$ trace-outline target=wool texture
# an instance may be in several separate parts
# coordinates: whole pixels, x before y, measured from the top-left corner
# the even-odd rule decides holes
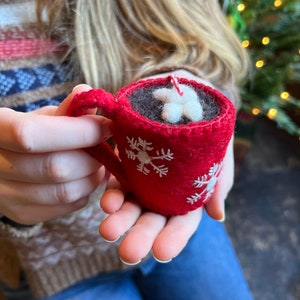
[[[193,89],[186,85],[178,85],[178,88],[173,87],[170,89],[166,88],[156,89],[154,92],[154,97],[165,103],[161,114],[163,119],[173,124],[177,124],[184,116],[188,118],[189,121],[198,122],[203,119],[203,109],[197,94]]]
[[[24,272],[32,293],[36,297],[45,297],[50,296],[84,279],[100,273],[127,268],[118,258],[118,243],[109,244],[100,237],[98,230],[99,223],[107,216],[99,208],[99,200],[104,188],[103,184],[99,193],[91,196],[88,204],[84,209],[57,219],[28,227],[15,224],[0,215],[0,279],[13,289],[18,289],[20,282],[20,274]],[[0,1],[0,107],[8,107],[21,112],[28,112],[49,105],[58,106],[65,97],[72,91],[73,87],[82,81],[80,74],[74,73],[71,62],[66,59],[65,49],[51,37],[40,31],[35,15],[35,1],[29,0],[11,0],[9,1]]]
[[[71,105],[68,114],[72,116],[84,115],[89,108],[99,108],[103,115],[113,120],[113,137],[118,147],[119,157],[115,155],[112,149],[102,144],[92,150],[92,154],[105,165],[108,170],[114,174],[128,192],[133,194],[138,201],[147,209],[167,216],[184,214],[205,204],[212,194],[221,171],[224,157],[230,140],[233,134],[235,123],[235,110],[233,104],[222,94],[216,90],[194,81],[179,77],[179,82],[205,94],[218,106],[219,112],[213,119],[196,122],[189,121],[185,124],[175,125],[153,121],[132,109],[130,102],[130,96],[137,90],[141,91],[169,85],[170,78],[158,78],[154,79],[141,80],[123,88],[114,96],[101,89],[89,91],[76,96]]]
[[[104,186],[100,186],[98,191],[91,196],[88,205],[83,209],[60,218],[39,224],[33,227],[18,227],[0,215],[0,278],[14,288],[18,287],[20,272],[24,272],[34,297],[45,297],[50,296],[86,278],[105,272],[127,268],[118,258],[118,242],[109,245],[99,236],[98,225],[107,217],[99,208],[99,202]],[[35,0],[6,0],[0,2],[0,107],[7,107],[23,112],[29,112],[47,105],[59,105],[76,84],[83,82],[80,74],[74,74],[71,63],[66,58],[65,49],[52,37],[40,32],[34,12]],[[207,189],[199,171],[192,180],[183,170],[188,170],[186,163],[180,159],[192,154],[196,162],[201,151],[208,152],[203,144],[196,152],[198,135],[193,134],[193,124],[186,125],[184,134],[171,128],[166,124],[160,124],[163,134],[158,130],[150,132],[154,122],[147,122],[143,125],[131,124],[136,121],[141,123],[138,112],[133,112],[127,100],[119,97],[112,97],[116,103],[102,107],[103,113],[116,120],[119,125],[114,127],[115,140],[124,148],[120,154],[122,165],[119,157],[112,156],[112,150],[105,142],[87,151],[104,162],[119,174],[122,185],[139,196],[145,187],[150,195],[156,191],[156,183],[167,182],[160,190],[161,195],[158,203],[153,206],[152,200],[143,202],[145,206],[167,214],[164,203],[165,195],[169,195],[167,205],[173,204],[183,192],[176,185],[189,179],[194,184],[198,194]],[[84,114],[87,108],[99,104],[99,95],[104,96],[106,102],[111,102],[112,95],[94,90],[87,94],[74,111],[74,115]],[[161,161],[152,159],[153,165],[147,164],[137,172],[138,161],[132,145],[154,149],[147,151],[151,156],[153,150],[159,151],[159,156],[166,157]],[[210,120],[202,126],[207,128],[200,136],[206,133],[210,135],[206,144],[212,143],[223,134],[208,124]],[[229,133],[224,127],[225,133],[219,148],[215,143],[212,151],[219,152],[219,158],[224,154]],[[197,75],[199,70],[188,66],[169,66],[164,69],[152,70],[155,74],[182,68],[189,70]],[[129,95],[139,93],[139,83],[135,83],[121,91]],[[231,120],[226,120],[219,116],[213,121],[231,127]],[[174,138],[174,143],[167,146],[163,141],[163,137],[168,137],[168,131]],[[209,172],[213,163],[217,161],[218,157],[212,156],[203,173]],[[184,201],[197,202],[198,195],[192,194],[191,200],[184,199]],[[124,111],[122,116],[117,117],[115,106]],[[219,170],[218,165],[209,174],[218,174]],[[151,89],[152,85],[145,82],[141,87]],[[153,179],[151,184],[142,178],[148,176]],[[138,190],[134,191],[131,183],[135,181]],[[168,168],[169,179],[165,178],[166,168]],[[219,112],[214,108],[211,115]],[[173,170],[169,164],[175,162]],[[143,152],[138,157],[143,160]],[[204,115],[205,120],[207,111],[205,108]],[[208,104],[204,100],[202,106]],[[89,99],[92,94],[95,99]],[[216,178],[208,174],[209,178]],[[127,121],[121,119],[125,116]],[[161,82],[163,87],[166,82]],[[189,145],[186,150],[185,144]]]

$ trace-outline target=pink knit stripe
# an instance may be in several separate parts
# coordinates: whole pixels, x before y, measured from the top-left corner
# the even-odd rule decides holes
[[[57,44],[53,40],[47,39],[23,39],[19,40],[14,39],[10,40],[0,41],[0,59],[12,59],[30,57],[34,57],[49,53],[54,52],[59,50]]]

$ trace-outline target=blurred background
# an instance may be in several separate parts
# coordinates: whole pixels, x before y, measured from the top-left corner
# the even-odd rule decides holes
[[[235,143],[236,177],[235,184],[226,202],[226,226],[235,247],[251,289],[256,300],[300,300],[300,128],[300,0],[264,0],[247,0],[243,1],[221,1],[229,21],[241,38],[243,46],[249,50],[252,67],[250,75],[244,83],[241,92],[243,105],[238,117]]]

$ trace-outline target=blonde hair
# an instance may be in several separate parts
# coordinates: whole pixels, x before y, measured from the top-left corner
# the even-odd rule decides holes
[[[113,92],[129,82],[150,74],[157,70],[162,70],[170,68],[191,67],[201,71],[204,77],[218,87],[229,90],[241,80],[247,71],[247,55],[236,35],[229,25],[223,13],[217,0],[89,0],[79,0],[75,1],[57,0],[51,2],[43,0],[38,0],[38,7],[39,15],[45,7],[48,12],[50,26],[56,25],[56,32],[60,32],[59,28],[74,28],[73,34],[68,42],[70,49],[77,55],[86,82],[95,87],[102,87]],[[64,29],[65,33],[70,31]]]

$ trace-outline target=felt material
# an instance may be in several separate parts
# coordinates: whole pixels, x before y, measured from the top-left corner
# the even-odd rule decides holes
[[[76,96],[71,104],[68,115],[73,116],[83,115],[90,108],[99,108],[104,116],[113,120],[113,135],[119,151],[119,157],[108,147],[99,146],[89,150],[92,155],[101,161],[109,171],[113,173],[128,192],[133,194],[136,199],[147,209],[165,215],[173,215],[184,214],[205,204],[211,196],[220,173],[228,144],[233,134],[235,119],[235,110],[233,104],[222,94],[216,90],[194,81],[183,78],[178,78],[178,82],[206,94],[218,107],[219,113],[212,119],[178,125],[172,125],[154,121],[143,116],[132,108],[129,99],[132,94],[138,90],[142,93],[150,88],[167,86],[170,82],[170,77],[137,81],[123,88],[114,96],[101,89],[88,91]]]
[[[156,89],[153,93],[154,97],[160,100],[165,103],[163,107],[162,114],[162,118],[170,123],[175,124],[179,122],[181,118],[185,116],[191,121],[198,122],[203,119],[203,110],[196,92],[190,87],[186,85],[177,85],[177,89],[175,86],[170,89],[168,88],[164,88]]]
[[[171,123],[164,119],[163,120],[162,114],[164,103],[155,97],[155,91],[164,88],[172,89],[171,82],[163,86],[152,86],[134,91],[133,93],[128,96],[132,109],[136,111],[140,114],[154,121],[162,123],[171,124]],[[211,120],[219,114],[219,108],[210,95],[201,91],[202,90],[196,90],[197,95],[199,99],[200,104],[203,109],[203,114],[202,116],[204,120]],[[175,124],[186,124],[191,121],[184,116]]]

